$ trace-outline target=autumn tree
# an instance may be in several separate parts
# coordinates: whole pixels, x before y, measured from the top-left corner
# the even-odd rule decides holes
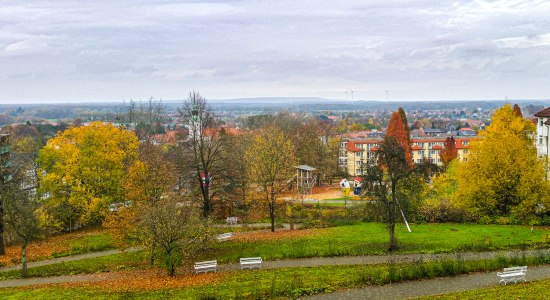
[[[137,224],[137,231],[143,240],[151,240],[163,259],[163,264],[169,276],[174,276],[177,266],[181,263],[182,259],[196,252],[200,249],[200,241],[207,232],[204,231],[204,227],[198,213],[188,206],[181,205],[181,201],[174,197],[171,196],[158,200],[155,206],[150,206],[143,210]]]
[[[394,112],[391,116],[388,127],[386,131],[386,136],[395,137],[398,142],[404,150],[405,156],[407,161],[412,165],[413,161],[412,160],[412,153],[410,147],[410,138],[407,132],[407,128],[404,124],[402,115],[398,112]]]
[[[514,112],[517,117],[519,117],[523,118],[522,110],[521,109],[518,105],[519,104],[514,104],[513,109]]]
[[[441,149],[440,156],[441,160],[444,166],[447,167],[452,160],[458,157],[458,150],[456,147],[456,142],[453,136],[447,137],[444,143],[444,146],[442,151]]]
[[[40,185],[39,191],[44,195],[45,210],[44,219],[50,226],[62,230],[70,230],[81,225],[97,224],[102,221],[109,210],[109,204],[124,202],[123,181],[129,168],[136,158],[136,152],[138,145],[137,139],[133,132],[118,128],[110,124],[104,124],[100,122],[94,122],[87,126],[70,128],[49,140],[46,146],[40,151],[38,159],[41,169],[39,173]]]
[[[217,126],[214,113],[208,104],[206,99],[197,92],[193,91],[189,95],[188,99],[183,106],[178,109],[181,121],[189,125],[189,134],[185,143],[182,144],[182,157],[180,161],[180,166],[182,177],[186,178],[190,172],[192,176],[190,184],[193,190],[199,190],[200,203],[203,210],[203,216],[207,217],[212,213],[219,188],[215,185],[212,179],[215,177],[222,176],[224,164],[222,157],[222,152],[224,145],[226,136],[223,130]]]
[[[40,206],[35,193],[30,189],[25,188],[28,180],[25,173],[22,173],[21,170],[15,170],[12,179],[0,197],[3,198],[5,215],[5,223],[15,234],[21,242],[21,277],[27,277],[27,246],[32,240],[41,236],[42,230],[37,217],[37,211]]]
[[[411,198],[411,191],[418,193],[418,192],[408,187],[411,183],[415,183],[418,178],[416,175],[420,175],[434,169],[434,165],[427,163],[416,164],[411,168],[410,162],[407,158],[407,150],[404,149],[401,142],[394,136],[389,136],[387,134],[376,153],[378,164],[369,165],[364,180],[364,196],[376,201],[371,202],[370,207],[376,210],[382,216],[388,227],[389,237],[388,251],[395,251],[398,247],[397,238],[395,234],[395,225],[399,222],[400,214],[403,214],[404,208],[410,204],[408,202]],[[424,181],[428,178],[423,177]]]
[[[482,216],[511,216],[525,222],[545,212],[550,205],[548,194],[548,184],[545,178],[544,163],[538,157],[534,141],[535,133],[535,126],[531,121],[518,116],[508,104],[496,110],[491,120],[491,125],[484,130],[479,132],[479,139],[472,141],[468,161],[460,165],[457,172],[457,180],[458,186],[456,196],[464,206]]]
[[[410,136],[411,130],[408,124],[408,119],[407,121],[406,113],[402,107],[398,107],[398,112],[401,118],[405,131],[405,133],[408,139],[408,144],[410,144]]]
[[[224,172],[227,175],[220,179],[220,201],[224,208],[225,215],[239,216],[241,219],[246,220],[248,213],[255,203],[252,201],[253,197],[253,192],[250,187],[251,183],[250,179],[247,175],[248,171],[248,166],[246,162],[246,152],[252,141],[253,135],[246,133],[227,136],[226,145],[222,152],[222,159],[225,161]]]
[[[42,230],[39,224],[36,213],[40,206],[36,190],[37,186],[36,173],[37,167],[35,161],[39,146],[37,140],[27,136],[22,136],[14,135],[12,141],[12,153],[11,180],[6,181],[0,197],[4,205],[5,218],[4,221],[7,226],[21,242],[21,260],[22,266],[21,273],[22,277],[27,277],[27,246],[29,242],[42,235]]]
[[[274,127],[261,130],[255,137],[251,145],[246,152],[246,158],[247,166],[249,170],[248,174],[250,181],[257,185],[263,192],[263,199],[267,204],[271,221],[271,230],[275,232],[276,197],[286,185],[287,181],[291,179],[294,174],[294,168],[296,160],[292,143],[288,140],[280,129]]]

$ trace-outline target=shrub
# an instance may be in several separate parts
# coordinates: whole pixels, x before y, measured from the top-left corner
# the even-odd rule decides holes
[[[464,209],[452,204],[448,199],[444,199],[440,200],[434,200],[426,201],[421,207],[419,211],[419,218],[433,223],[436,222],[456,222],[460,223],[465,222],[469,222],[475,220],[475,217],[470,213]]]

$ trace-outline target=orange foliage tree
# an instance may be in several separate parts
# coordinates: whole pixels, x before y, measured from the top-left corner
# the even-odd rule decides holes
[[[456,143],[454,137],[450,136],[452,137],[447,137],[444,143],[444,148],[440,153],[440,157],[442,161],[444,166],[447,167],[450,162],[454,159],[458,157],[458,150],[456,147]]]
[[[516,104],[514,104],[513,109],[514,112],[517,117],[519,117],[523,118],[523,115],[520,107]]]
[[[405,152],[405,157],[409,164],[412,164],[412,153],[410,147],[410,138],[406,131],[405,124],[404,126],[402,115],[398,112],[394,112],[391,117],[385,136],[394,137],[404,150]]]

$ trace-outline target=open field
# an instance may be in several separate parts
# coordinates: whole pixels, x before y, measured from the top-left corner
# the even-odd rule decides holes
[[[388,236],[387,230],[384,224],[374,223],[360,223],[360,224],[318,229],[309,229],[293,231],[281,231],[273,233],[267,231],[247,234],[237,234],[233,240],[217,244],[212,252],[201,255],[201,259],[216,259],[222,263],[238,261],[239,257],[251,257],[260,256],[267,260],[294,258],[337,256],[375,255],[385,253]],[[483,251],[518,248],[526,248],[547,246],[545,236],[550,234],[550,230],[543,228],[537,228],[532,235],[528,226],[478,225],[453,224],[413,224],[411,233],[407,232],[404,225],[398,225],[396,231],[401,247],[396,253],[440,253],[460,251]]]

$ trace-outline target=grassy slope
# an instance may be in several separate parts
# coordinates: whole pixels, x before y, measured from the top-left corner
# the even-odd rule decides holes
[[[116,254],[100,257],[68,262],[60,263],[32,268],[28,269],[28,277],[42,277],[49,276],[70,275],[86,273],[112,272],[122,270],[148,267],[145,257],[145,253],[142,251],[140,252],[133,252]],[[20,278],[20,270],[12,270],[14,271],[0,272],[0,280]]]
[[[102,228],[94,228],[52,236],[47,238],[31,242],[27,249],[29,261],[36,261],[59,257],[100,251],[114,248],[113,240],[109,234]],[[21,250],[20,245],[12,245],[7,248],[5,256],[0,256],[0,266],[8,266],[18,264],[20,260]]]
[[[204,254],[200,259],[216,259],[221,262],[237,262],[239,257],[251,257],[260,256],[267,260],[292,258],[353,255],[385,254],[388,235],[385,225],[376,223],[364,223],[362,224],[304,231],[301,236],[282,239],[277,239],[275,234],[271,240],[268,234],[265,238],[252,241],[233,240],[218,244],[213,252]],[[398,253],[437,253],[457,251],[482,251],[513,248],[542,242],[544,234],[550,234],[550,230],[537,229],[532,235],[528,226],[476,225],[452,224],[423,224],[421,225],[412,225],[412,233],[407,232],[403,225],[397,226],[397,236],[402,247]]]
[[[220,274],[219,281],[207,283],[200,283],[200,275],[196,276],[199,281],[195,285],[173,288],[163,288],[156,290],[149,290],[133,286],[124,286],[125,282],[105,283],[101,286],[95,285],[84,287],[65,287],[59,286],[0,289],[0,299],[85,299],[89,298],[100,299],[119,299],[130,298],[149,299],[160,298],[183,299],[243,299],[294,298],[316,293],[322,293],[336,290],[411,280],[444,276],[448,276],[482,270],[496,270],[512,262],[501,259],[481,261],[459,261],[427,262],[420,264],[403,264],[391,266],[385,265],[363,266],[331,266],[308,268],[298,268],[274,270],[244,271],[237,271]],[[521,261],[526,264],[541,262],[536,260]],[[532,295],[541,295],[539,291],[533,290]],[[451,299],[464,299],[459,296]],[[474,299],[472,294],[469,299]]]
[[[429,297],[419,298],[425,300],[467,300],[469,299],[474,300],[485,299],[483,300],[512,299],[530,299],[534,300],[545,299],[550,299],[550,280],[541,280],[543,281],[538,281],[494,287],[458,293],[449,294]]]

